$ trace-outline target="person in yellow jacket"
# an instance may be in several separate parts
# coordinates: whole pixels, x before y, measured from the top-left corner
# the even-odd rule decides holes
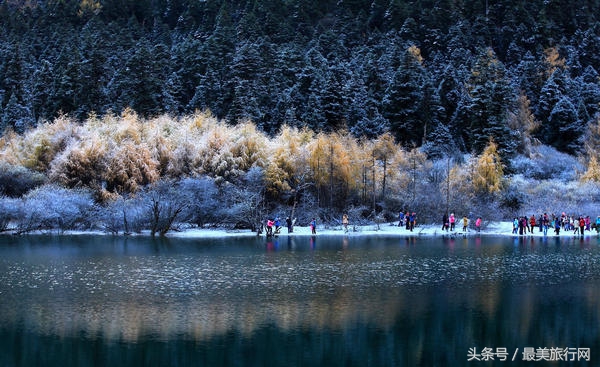
[[[466,232],[468,227],[469,221],[469,220],[466,215],[465,217],[464,215],[463,220],[463,232]]]

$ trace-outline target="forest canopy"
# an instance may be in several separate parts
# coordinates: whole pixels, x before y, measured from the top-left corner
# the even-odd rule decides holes
[[[375,138],[388,131],[404,148],[422,147],[431,158],[441,157],[456,152],[480,154],[492,136],[503,158],[526,152],[531,141],[538,141],[570,154],[581,154],[587,125],[598,115],[600,96],[598,73],[600,65],[600,1],[532,0],[511,1],[395,0],[210,0],[9,0],[0,4],[0,127],[21,133],[31,126],[65,115],[81,120],[91,115],[120,114],[129,107],[142,117],[181,116],[208,110],[217,118],[233,123],[250,121],[272,137],[283,125],[328,132],[344,128],[357,137]]]

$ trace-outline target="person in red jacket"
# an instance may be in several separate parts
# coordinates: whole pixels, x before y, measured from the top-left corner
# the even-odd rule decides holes
[[[529,218],[530,226],[530,233],[533,233],[533,230],[536,226],[536,220],[535,215],[531,215],[530,220]]]

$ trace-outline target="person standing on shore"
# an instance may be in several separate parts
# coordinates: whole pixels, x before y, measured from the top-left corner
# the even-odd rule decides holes
[[[316,235],[316,219],[314,218],[313,217],[310,223],[311,231],[311,233],[314,235]]]
[[[286,222],[288,233],[293,233],[293,223],[292,219],[288,216],[286,219]]]
[[[345,234],[346,233],[348,232],[348,227],[349,221],[348,216],[347,214],[343,214],[342,222]]]
[[[527,230],[527,220],[525,217],[521,217],[518,221],[518,227],[519,235],[523,235],[525,230],[525,234]]]
[[[404,212],[400,211],[398,218],[399,222],[398,225],[400,228],[403,224],[405,215]]]
[[[454,213],[451,213],[449,219],[450,227],[450,231],[453,231],[455,227],[456,217],[455,219]]]
[[[584,218],[585,220],[585,227],[586,231],[590,231],[591,229],[591,219],[589,215]]]
[[[279,217],[278,216],[275,220],[274,224],[275,228],[275,234],[279,234],[281,227],[281,222]]]
[[[444,230],[448,231],[449,227],[449,220],[448,215],[449,214],[445,213],[442,220],[443,222],[442,231]]]
[[[532,214],[529,220],[530,226],[530,233],[533,233],[534,229],[536,226],[536,219],[534,214]]]
[[[481,217],[478,217],[476,220],[475,224],[476,230],[479,233],[481,231],[481,227],[482,221]]]
[[[469,221],[468,217],[466,215],[464,216],[463,217],[463,232],[466,232],[468,227]]]

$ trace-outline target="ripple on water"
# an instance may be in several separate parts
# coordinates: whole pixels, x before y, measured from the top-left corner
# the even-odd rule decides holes
[[[600,257],[596,251],[509,252],[494,254],[481,254],[469,253],[458,255],[437,253],[433,256],[419,256],[403,253],[394,253],[366,259],[364,252],[314,256],[293,254],[266,257],[260,253],[249,256],[132,256],[124,258],[105,258],[76,261],[72,259],[56,259],[44,262],[4,261],[0,263],[0,291],[4,294],[17,289],[44,290],[74,294],[119,294],[125,297],[156,299],[163,297],[220,297],[251,293],[260,296],[282,293],[300,296],[316,292],[333,292],[339,289],[354,289],[358,291],[372,287],[388,287],[423,286],[441,284],[463,284],[496,282],[531,283],[546,285],[563,283],[584,279],[589,280],[600,279]]]

